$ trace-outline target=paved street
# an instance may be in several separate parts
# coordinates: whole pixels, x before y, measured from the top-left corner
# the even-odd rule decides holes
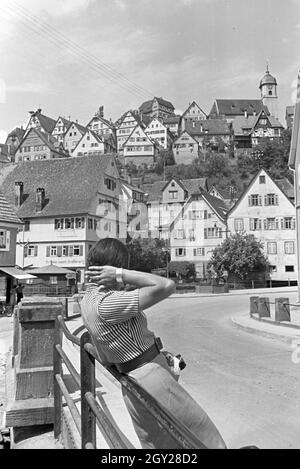
[[[243,296],[223,296],[211,298],[179,298],[169,299],[153,308],[148,314],[150,326],[162,337],[165,348],[183,355],[188,364],[182,375],[182,382],[203,406],[217,425],[229,447],[234,448],[248,444],[255,444],[262,448],[300,448],[300,366],[291,362],[291,346],[278,341],[261,337],[233,328],[230,317],[249,309],[249,295]],[[271,299],[277,296],[286,296],[277,294],[269,295]]]
[[[147,314],[151,328],[162,337],[165,348],[183,355],[188,364],[182,375],[182,382],[195,398],[206,410],[217,425],[229,448],[235,448],[248,444],[255,444],[262,448],[300,448],[299,428],[300,424],[300,366],[292,363],[290,345],[244,332],[234,327],[229,318],[249,309],[249,295],[229,296],[171,298],[151,309]],[[1,353],[11,344],[11,318],[2,318],[0,324],[0,335]],[[288,296],[292,301],[296,300],[294,293],[282,294],[267,295],[272,299],[281,296]],[[82,321],[78,319],[67,323],[72,330]]]

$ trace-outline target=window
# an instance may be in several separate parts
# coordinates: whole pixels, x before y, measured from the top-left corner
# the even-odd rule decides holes
[[[264,229],[267,230],[273,230],[278,229],[278,219],[274,218],[266,218],[268,219],[264,220]]]
[[[50,276],[50,284],[54,285],[58,283],[57,276]]]
[[[275,265],[270,265],[269,268],[270,273],[275,272],[277,272],[277,266]]]
[[[239,232],[244,230],[244,220],[240,218],[236,218],[238,219],[234,219],[234,227],[235,231]]]
[[[104,229],[106,231],[112,232],[111,231],[112,227],[111,222],[107,222],[106,224],[105,222]]]
[[[189,232],[189,237],[190,241],[195,241],[195,231],[194,229],[190,229]]]
[[[174,239],[184,239],[185,237],[184,232],[185,231],[181,229],[179,230],[175,230],[174,235]]]
[[[176,248],[175,251],[175,256],[178,257],[182,257],[186,255],[186,249],[184,248]]]
[[[88,219],[88,229],[93,230],[93,219],[89,218]]]
[[[190,221],[191,220],[200,219],[200,211],[198,210],[192,210],[188,212],[189,216]]]
[[[75,218],[75,228],[80,229],[84,228],[85,222],[85,218],[83,217],[78,217],[80,218]]]
[[[261,184],[265,184],[266,182],[266,180],[265,175],[260,175],[259,178],[259,183]]]
[[[286,265],[285,268],[285,272],[294,272],[294,265]]]
[[[278,195],[272,193],[264,196],[264,204],[268,206],[272,205],[278,205]]]
[[[293,254],[295,253],[294,242],[295,241],[286,241],[284,244],[284,250],[285,254]]]
[[[26,220],[24,226],[24,231],[30,231],[30,221],[28,220]]]
[[[176,191],[169,191],[169,195],[170,199],[177,199],[178,197],[178,192]]]
[[[205,256],[205,249],[203,248],[196,248],[193,250],[194,256]]]
[[[67,245],[63,245],[62,248],[62,256],[67,257],[69,254],[69,246]]]
[[[249,206],[261,206],[262,204],[261,200],[261,196],[257,194],[253,194],[248,197],[248,202]]]
[[[222,229],[217,227],[212,227],[214,228],[204,228],[204,237],[205,239],[212,238],[222,238]]]
[[[64,219],[55,219],[55,230],[63,229],[64,227]]]
[[[80,256],[81,254],[80,246],[78,245],[74,245],[73,250],[73,255],[76,256]]]
[[[270,254],[277,254],[277,243],[275,242],[268,242],[267,245],[267,253]]]
[[[285,229],[295,229],[295,219],[292,217],[284,217],[283,221],[282,222],[282,228]]]
[[[57,256],[57,246],[50,246],[50,256],[53,257]]]
[[[65,229],[74,229],[74,218],[65,218],[64,223],[65,221]]]
[[[261,230],[261,220],[257,218],[254,218],[250,219],[250,230],[254,231],[257,230]]]

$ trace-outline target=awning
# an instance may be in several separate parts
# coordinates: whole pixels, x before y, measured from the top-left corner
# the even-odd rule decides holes
[[[0,273],[2,272],[18,280],[22,280],[29,279],[37,278],[36,276],[29,274],[25,271],[19,268],[15,267],[0,267]]]

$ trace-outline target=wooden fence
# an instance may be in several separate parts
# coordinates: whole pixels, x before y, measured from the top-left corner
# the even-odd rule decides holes
[[[56,322],[54,352],[54,437],[59,438],[62,431],[62,413],[63,399],[68,407],[73,420],[81,437],[81,449],[96,449],[96,427],[99,429],[110,449],[135,449],[129,441],[115,425],[97,402],[96,395],[95,362],[100,362],[95,348],[92,344],[91,338],[88,332],[84,332],[80,338],[71,334],[64,321],[63,317],[59,316]],[[106,368],[116,380],[138,399],[147,410],[160,424],[163,429],[171,435],[178,448],[182,449],[207,449],[203,443],[170,413],[161,407],[155,399],[129,377],[118,372],[114,366]],[[63,363],[67,368],[74,381],[81,390],[81,411],[79,411],[67,389],[62,371]],[[69,340],[80,348],[80,375],[62,348],[62,333]]]

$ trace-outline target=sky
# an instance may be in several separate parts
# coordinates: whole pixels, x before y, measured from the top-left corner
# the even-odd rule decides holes
[[[136,109],[146,100],[158,96],[172,102],[177,112],[182,113],[193,100],[208,114],[215,99],[237,98],[260,99],[259,83],[266,70],[266,62],[278,83],[279,118],[285,126],[285,107],[294,103],[297,76],[300,65],[300,0],[195,0],[0,0],[0,142],[4,141],[9,131],[28,122],[29,111],[41,108],[43,113],[55,119],[61,115],[86,125],[100,106],[104,105],[104,117],[116,120],[127,110]]]

